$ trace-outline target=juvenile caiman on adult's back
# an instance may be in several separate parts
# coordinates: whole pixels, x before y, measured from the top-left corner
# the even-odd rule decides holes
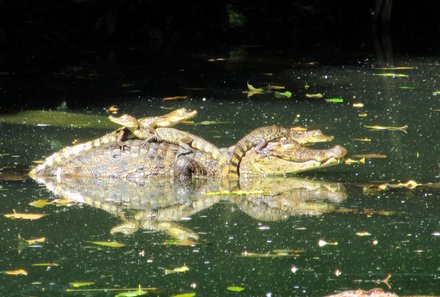
[[[305,131],[298,131],[282,128],[283,134],[263,137],[263,142],[250,140],[250,135],[258,135],[262,131],[268,132],[267,127],[257,129],[244,137],[233,150],[232,156],[224,149],[220,156],[216,152],[221,151],[207,141],[208,146],[198,148],[192,147],[192,151],[187,154],[180,154],[181,148],[175,141],[168,142],[164,141],[149,143],[139,139],[128,140],[123,143],[125,149],[121,150],[117,146],[110,144],[104,144],[83,152],[72,158],[49,166],[45,166],[43,170],[31,170],[30,176],[56,176],[60,178],[64,176],[75,177],[73,176],[127,179],[140,179],[155,176],[175,176],[179,177],[202,176],[230,177],[243,176],[293,173],[335,165],[346,155],[347,151],[340,146],[322,150],[315,150],[302,146],[306,143],[317,141],[327,141],[333,138],[323,135],[319,130]],[[157,128],[165,130],[167,134],[179,131],[176,135],[184,134],[195,139],[202,139],[197,136],[171,128]],[[231,164],[237,168],[229,175]],[[280,138],[288,131],[288,138]],[[240,146],[244,143],[245,147]]]

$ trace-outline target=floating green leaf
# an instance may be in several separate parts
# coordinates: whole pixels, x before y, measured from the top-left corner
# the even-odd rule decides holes
[[[440,95],[440,91],[435,91],[434,90],[433,95]]]
[[[241,292],[245,290],[245,288],[237,286],[229,286],[228,285],[227,290],[235,292]]]
[[[78,287],[89,286],[95,284],[95,282],[72,282],[71,281],[70,286],[77,288]]]
[[[117,248],[125,247],[125,245],[121,243],[116,242],[102,241],[87,241],[89,242],[96,245],[108,247]]]
[[[406,90],[412,90],[416,88],[412,86],[411,86],[400,86],[399,89]]]
[[[275,91],[274,94],[275,98],[290,98],[292,95],[293,94],[289,91],[281,92]]]
[[[342,98],[329,98],[325,99],[326,102],[331,103],[343,103],[344,101],[344,99]]]

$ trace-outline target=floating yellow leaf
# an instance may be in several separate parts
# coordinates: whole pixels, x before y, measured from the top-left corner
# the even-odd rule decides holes
[[[77,287],[89,286],[95,284],[95,282],[71,282],[70,285],[71,286],[76,288]]]
[[[362,113],[357,115],[360,117],[366,117],[369,115],[366,113]]]
[[[323,98],[323,94],[319,93],[314,93],[316,94],[305,94],[306,99],[307,98],[314,99],[319,99]]]
[[[31,206],[38,208],[42,208],[46,206],[52,204],[50,203],[53,203],[46,200],[41,199],[34,201],[28,204]]]
[[[32,245],[38,243],[43,243],[47,240],[46,239],[45,237],[40,237],[40,238],[25,240],[29,245]]]
[[[9,275],[15,275],[13,276],[22,275],[26,275],[28,274],[26,270],[22,269],[16,269],[18,270],[13,270],[3,271],[4,274]]]
[[[55,267],[60,265],[57,263],[35,263],[33,264],[32,265],[32,266],[39,267]]]
[[[355,108],[360,108],[364,107],[364,103],[354,103],[353,106]]]
[[[367,142],[371,142],[371,139],[369,138],[352,138],[352,140],[356,141]]]
[[[375,159],[380,159],[387,158],[387,156],[383,154],[356,154],[352,156],[355,157],[360,158]]]
[[[170,297],[192,297],[196,296],[196,293],[183,293],[181,294],[173,295]]]
[[[147,294],[148,293],[140,289],[139,289],[135,291],[123,292],[116,295],[114,296],[117,297],[131,297],[142,296]]]
[[[416,67],[406,66],[397,66],[395,67],[385,67],[375,68],[373,69],[380,70],[409,70],[416,69]]]
[[[182,99],[180,100],[186,99],[189,97],[187,96],[174,96],[172,97],[166,97],[162,98],[162,100],[167,101],[177,100]]]
[[[369,129],[372,130],[378,131],[382,130],[395,131],[401,131],[407,133],[406,129],[408,128],[408,125],[400,126],[385,126],[373,125],[375,126],[364,125],[364,127]]]
[[[14,209],[14,213],[12,214],[5,214],[4,216],[7,218],[16,219],[20,219],[35,220],[39,219],[47,215],[43,214],[33,213],[16,213]]]
[[[389,77],[408,77],[410,76],[406,74],[394,73],[374,73],[376,74],[372,74],[376,76]]]
[[[323,241],[322,239],[318,241],[318,245],[321,247],[328,245],[330,245],[337,246],[338,244],[338,242],[328,242],[324,240]]]
[[[185,265],[174,269],[165,269],[165,273],[164,273],[165,275],[177,273],[181,273],[186,272],[190,270],[188,266]]]
[[[346,162],[344,163],[348,165],[355,164],[365,164],[365,158],[362,158],[358,160],[350,159],[351,158],[347,159],[343,162]]]
[[[356,232],[355,235],[362,237],[366,236],[370,236],[372,235],[368,232]]]
[[[44,160],[36,160],[32,161],[34,164],[43,164],[44,162]]]
[[[247,85],[248,89],[249,90],[241,92],[247,94],[248,97],[250,97],[257,94],[264,94],[265,92],[266,91],[262,88],[256,88],[248,82]]]
[[[125,247],[125,245],[121,243],[116,242],[104,241],[87,241],[89,242],[96,245],[108,247],[117,248]]]
[[[269,90],[284,90],[285,88],[285,86],[272,85],[268,85],[266,88]]]

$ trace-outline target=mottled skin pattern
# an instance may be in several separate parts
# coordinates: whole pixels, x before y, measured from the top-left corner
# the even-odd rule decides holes
[[[146,139],[154,136],[154,130],[158,127],[169,127],[191,118],[197,114],[197,111],[189,111],[185,108],[181,108],[164,115],[139,119],[143,124],[141,130],[139,127],[131,128],[133,127],[128,128],[124,127],[116,130],[96,139],[83,143],[67,147],[53,154],[47,158],[44,163],[34,169],[32,174],[44,171],[48,167],[58,164],[60,164],[64,161],[69,159],[93,148],[112,143],[116,144],[121,143],[129,138],[131,133],[137,138]],[[120,118],[131,117],[127,115],[124,115]],[[119,146],[123,148],[125,146]]]

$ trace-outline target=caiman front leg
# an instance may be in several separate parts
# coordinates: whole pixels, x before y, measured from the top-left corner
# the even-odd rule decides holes
[[[193,149],[191,145],[193,141],[193,140],[190,136],[186,136],[184,137],[179,139],[178,143],[179,147],[179,149],[176,156],[178,159],[178,157],[190,154],[193,152]]]
[[[129,147],[124,143],[127,139],[127,129],[125,128],[120,128],[113,132],[115,137],[116,137],[116,144],[119,148],[121,151],[125,151],[126,147],[127,148]]]

